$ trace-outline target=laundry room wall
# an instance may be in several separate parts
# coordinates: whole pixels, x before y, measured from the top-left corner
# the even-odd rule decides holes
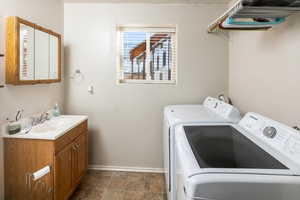
[[[5,88],[0,88],[0,199],[4,199],[3,194],[3,151],[1,125],[8,116],[11,120],[15,116],[17,109],[24,109],[24,115],[28,115],[40,112],[45,111],[54,105],[57,100],[62,106],[63,100],[63,83],[55,83],[57,84],[36,85],[32,86],[28,85],[24,86],[5,86]],[[55,30],[60,33],[63,33],[63,2],[60,0],[0,0],[0,53],[4,53],[4,22],[5,16],[18,16],[51,29]],[[5,80],[4,58],[0,58],[0,85],[4,84]]]
[[[287,124],[291,126],[300,126],[300,106],[299,102],[300,96],[300,42],[299,38],[300,32],[300,13],[288,18],[286,22],[268,31],[256,32],[245,31],[239,32],[231,31],[229,43],[229,94],[232,98],[234,104],[244,112],[252,111],[260,113],[269,117]]]
[[[224,10],[227,5],[221,4],[185,4],[181,5],[167,4],[118,4],[84,3],[66,3],[65,8],[65,48],[67,72],[66,77],[65,104],[67,113],[74,114],[85,114],[89,115],[90,153],[90,164],[96,167],[107,167],[117,169],[141,169],[160,170],[162,166],[162,133],[163,111],[164,106],[171,104],[180,104],[201,103],[207,95],[215,96],[219,93],[227,91],[228,78],[228,42],[226,38],[211,34],[207,34],[207,26]],[[153,84],[130,84],[116,85],[117,68],[116,61],[116,24],[128,25],[132,24],[153,25],[177,25],[178,29],[178,85]],[[84,79],[79,83],[70,79],[76,69],[81,69]],[[94,95],[90,95],[87,90],[89,85],[93,85],[95,89]]]

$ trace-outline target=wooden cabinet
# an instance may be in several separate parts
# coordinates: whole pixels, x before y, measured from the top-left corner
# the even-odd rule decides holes
[[[6,21],[6,84],[20,85],[29,84],[60,82],[61,80],[61,35],[52,31],[25,20],[18,17],[8,17]]]
[[[70,144],[64,149],[55,156],[55,183],[56,187],[55,194],[55,199],[62,200],[69,196],[69,194],[72,190],[73,185],[72,182],[72,173],[73,169],[72,162],[72,153],[73,149],[72,148],[72,144]]]
[[[14,200],[51,200],[65,200],[69,198],[74,191],[87,170],[88,152],[87,125],[87,120],[56,140],[44,140],[22,139],[4,138],[5,180],[5,199]],[[35,182],[29,175],[48,165],[50,166],[50,173]]]
[[[4,174],[5,182],[5,199],[9,200],[34,199],[39,199],[44,200],[53,198],[53,170],[37,182],[32,181],[31,178],[29,181],[29,175],[38,170],[48,165],[52,167],[53,165],[53,145],[51,141],[47,141],[16,139],[8,139],[4,138],[4,164],[5,176]],[[34,192],[39,191],[41,192]]]
[[[57,187],[55,194],[55,199],[58,200],[65,199],[70,196],[74,188],[79,184],[81,179],[84,175],[86,171],[87,167],[87,139],[86,134],[80,134],[71,144],[66,147],[55,156],[55,180]]]
[[[85,135],[81,135],[75,140],[73,148],[73,172],[72,176],[73,184],[76,185],[80,180],[85,173],[85,169],[87,168],[87,159],[86,155],[87,149],[86,150],[87,145],[87,141],[86,137],[83,136]]]

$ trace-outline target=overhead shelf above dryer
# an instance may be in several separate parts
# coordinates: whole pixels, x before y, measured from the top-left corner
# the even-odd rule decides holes
[[[285,18],[293,14],[300,12],[300,0],[240,0],[235,4],[222,15],[211,24],[209,25],[208,30],[209,33],[217,32],[220,30],[267,30],[278,24],[285,22]]]

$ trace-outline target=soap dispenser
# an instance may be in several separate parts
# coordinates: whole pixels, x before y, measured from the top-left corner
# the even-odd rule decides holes
[[[53,116],[56,117],[60,116],[60,109],[58,105],[58,103],[56,103],[53,109]]]

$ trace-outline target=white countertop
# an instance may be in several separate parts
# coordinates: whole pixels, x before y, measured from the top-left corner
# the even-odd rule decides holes
[[[31,131],[26,134],[25,135],[25,131],[21,131],[20,133],[13,135],[9,135],[8,133],[4,133],[3,136],[5,138],[11,138],[32,139],[51,140],[55,140],[63,135],[84,121],[88,119],[88,116],[78,115],[62,115],[58,117],[54,117],[48,121],[45,122],[36,126],[32,127]]]

